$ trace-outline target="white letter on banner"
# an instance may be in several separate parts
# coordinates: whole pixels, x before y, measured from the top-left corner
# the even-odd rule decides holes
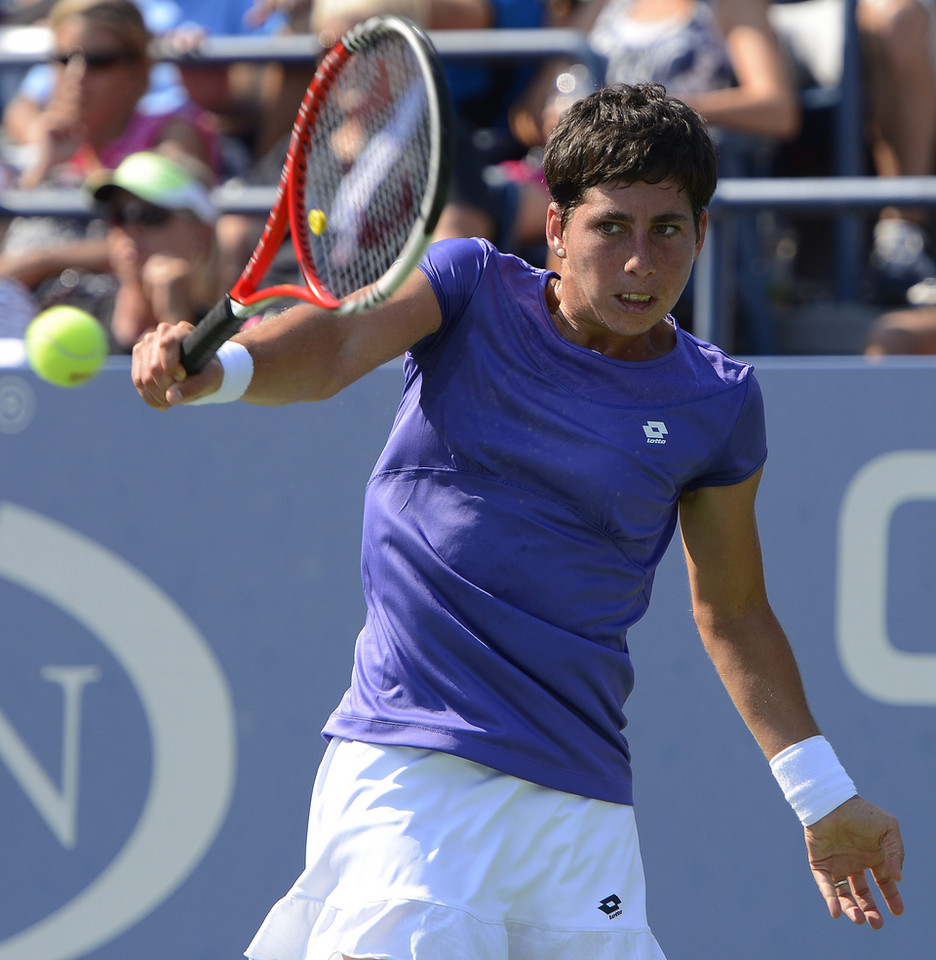
[[[50,666],[42,668],[43,678],[61,685],[64,701],[61,775],[61,787],[58,789],[0,709],[0,757],[64,848],[74,849],[77,839],[78,784],[81,714],[81,699],[84,686],[99,679],[101,670],[93,666]]]
[[[844,672],[861,692],[880,702],[908,706],[936,706],[936,653],[906,652],[892,645],[887,628],[887,597],[890,519],[900,506],[915,501],[936,500],[936,451],[897,451],[877,457],[859,470],[845,491],[839,515],[837,581],[837,646]],[[931,625],[920,622],[920,629],[932,630]]]

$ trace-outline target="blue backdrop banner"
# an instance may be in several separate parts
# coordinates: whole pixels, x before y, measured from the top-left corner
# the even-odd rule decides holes
[[[271,409],[234,405],[153,413],[136,398],[125,360],[114,359],[98,378],[78,390],[55,389],[21,368],[0,369],[0,840],[5,881],[0,904],[0,960],[229,960],[240,955],[273,901],[284,893],[302,867],[307,802],[323,744],[319,729],[348,682],[353,642],[364,617],[358,573],[364,484],[393,418],[401,382],[401,367],[391,364],[324,404]],[[908,912],[875,933],[829,917],[807,868],[800,828],[705,656],[692,623],[683,559],[676,543],[659,570],[650,613],[630,634],[638,682],[628,710],[651,924],[669,959],[928,960],[933,954],[932,902],[936,902],[936,831],[932,825],[936,721],[936,360],[869,363],[857,358],[761,359],[756,363],[767,403],[770,450],[758,511],[772,601],[793,642],[817,719],[864,795],[900,816],[908,853],[903,889]]]

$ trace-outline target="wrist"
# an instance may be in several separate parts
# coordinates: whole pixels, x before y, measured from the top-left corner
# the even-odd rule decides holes
[[[247,348],[238,342],[229,340],[221,345],[216,354],[222,366],[222,382],[215,392],[190,401],[189,405],[195,405],[232,402],[240,399],[248,388],[253,376],[253,360]]]
[[[791,745],[778,753],[770,761],[770,767],[787,800],[804,826],[808,826],[816,822],[846,801],[857,795],[857,790],[825,737],[815,736]]]

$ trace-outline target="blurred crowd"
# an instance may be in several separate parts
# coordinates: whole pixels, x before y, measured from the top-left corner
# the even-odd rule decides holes
[[[598,75],[570,57],[445,64],[456,115],[457,164],[437,236],[482,236],[541,265],[550,266],[543,229],[548,199],[539,167],[544,139],[564,107],[599,84],[655,79],[701,112],[715,133],[723,176],[834,175],[834,133],[828,107],[810,107],[804,91],[837,91],[842,78],[846,0],[224,0],[4,0],[0,26],[43,25],[51,34],[51,57],[26,71],[4,66],[0,189],[78,188],[94,203],[94,217],[16,216],[0,225],[0,336],[21,336],[32,317],[48,306],[65,302],[86,308],[105,324],[114,353],[126,352],[157,321],[198,320],[235,280],[258,239],[265,218],[223,214],[212,204],[213,188],[232,182],[271,186],[277,183],[293,118],[311,71],[310,64],[249,61],[226,64],[154,56],[156,50],[194,51],[210,37],[308,35],[310,51],[328,45],[354,23],[375,13],[400,13],[433,30],[569,27],[583,32],[604,73]],[[931,175],[936,134],[936,0],[857,0],[864,134],[862,167],[878,177]],[[868,353],[936,353],[936,275],[929,208],[888,207],[867,220],[865,277],[855,296],[881,310],[865,345]],[[745,311],[769,309],[772,301],[821,295],[821,279],[831,274],[828,244],[814,242],[815,230],[771,215],[739,224],[734,266],[739,276],[753,278],[754,296],[737,304],[742,349]],[[679,319],[691,328],[690,299]]]

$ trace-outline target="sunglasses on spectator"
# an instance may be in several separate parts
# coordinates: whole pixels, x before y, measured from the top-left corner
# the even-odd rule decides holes
[[[123,227],[128,226],[154,227],[163,226],[178,212],[141,201],[130,201],[125,203],[111,206],[107,212],[108,222],[113,226]]]
[[[91,69],[95,68],[104,69],[123,63],[129,63],[139,60],[138,52],[128,50],[91,52],[79,48],[68,52],[51,54],[49,61],[62,66],[66,66],[76,59],[81,61],[85,67]]]

